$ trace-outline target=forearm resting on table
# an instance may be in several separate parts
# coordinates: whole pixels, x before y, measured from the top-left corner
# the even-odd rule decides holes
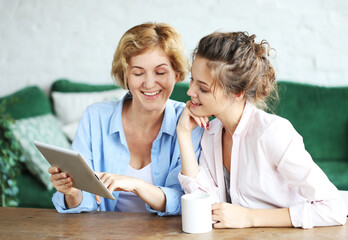
[[[161,211],[161,212],[165,211],[166,205],[166,197],[163,191],[158,187],[141,180],[140,180],[137,188],[136,188],[134,193],[136,194],[153,209],[157,211]]]
[[[291,227],[293,226],[291,221],[289,209],[287,208],[283,208],[279,209],[249,209],[250,213],[250,221],[251,227]]]
[[[181,173],[186,176],[195,178],[199,171],[199,167],[196,156],[194,150],[191,137],[191,132],[189,133],[178,133],[178,137],[179,145],[181,156],[181,166],[182,168]]]
[[[73,195],[75,196],[65,194],[64,196],[65,200],[65,205],[67,209],[69,209],[77,207],[82,201],[82,191],[79,190],[76,195]]]

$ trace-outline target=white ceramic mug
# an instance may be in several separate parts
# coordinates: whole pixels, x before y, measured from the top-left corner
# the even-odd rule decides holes
[[[212,230],[212,217],[211,202],[212,204],[211,198],[209,194],[200,192],[195,192],[197,193],[186,194],[181,197],[182,215],[182,230],[187,233],[203,233],[208,232]]]

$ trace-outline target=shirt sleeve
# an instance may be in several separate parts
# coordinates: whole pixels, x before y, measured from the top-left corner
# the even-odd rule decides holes
[[[166,206],[165,211],[162,212],[153,210],[147,203],[146,208],[150,211],[156,213],[160,216],[173,215],[177,215],[181,214],[181,197],[184,193],[179,181],[178,175],[181,170],[181,163],[179,145],[176,137],[171,169],[166,179],[164,186],[159,186],[162,190],[166,197]],[[194,140],[193,141],[194,150],[197,158],[199,158],[201,150],[200,142],[203,131],[202,129],[197,127],[193,130],[192,135]]]
[[[297,133],[290,123],[286,128],[288,131],[281,136],[283,139],[281,144],[274,144],[277,138],[282,131],[279,131],[272,136],[267,137],[272,143],[267,144],[272,147],[270,154],[275,154],[271,159],[279,159],[279,162],[275,162],[277,169],[281,175],[288,183],[291,189],[290,190],[296,191],[299,195],[303,197],[303,201],[289,207],[291,220],[294,227],[311,228],[315,226],[320,226],[343,225],[346,221],[346,207],[337,189],[329,180],[323,171],[315,164],[310,155],[305,149],[302,137]]]
[[[184,175],[180,172],[178,177],[181,185],[184,190],[186,194],[188,194],[196,192],[202,192],[207,193],[211,196],[212,202],[213,203],[226,201],[226,199],[220,199],[219,194],[219,187],[215,183],[212,176],[209,174],[209,170],[203,166],[199,166],[199,171],[195,178],[189,177]]]
[[[93,196],[93,195],[84,191],[81,192],[83,193],[82,202],[77,207],[68,209],[66,207],[64,199],[64,194],[57,192],[53,195],[52,200],[54,205],[56,209],[59,213],[79,213],[84,212],[97,210],[98,207],[96,201]]]
[[[209,157],[210,154],[208,149],[202,149],[201,154],[199,160],[199,171],[195,178],[189,177],[184,175],[180,172],[178,177],[181,185],[185,193],[187,194],[195,192],[204,192],[210,194],[213,203],[218,202],[222,202],[226,201],[226,196],[221,197],[220,188],[224,190],[224,186],[219,186],[217,182],[218,182],[214,172],[216,167],[214,163],[214,159]]]

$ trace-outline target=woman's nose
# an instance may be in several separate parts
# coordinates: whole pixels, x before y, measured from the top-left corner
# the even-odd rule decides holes
[[[196,94],[195,93],[193,84],[191,84],[190,83],[189,88],[187,92],[187,95],[191,97],[196,97]]]
[[[144,79],[144,83],[143,84],[145,88],[150,89],[154,87],[155,85],[155,77],[148,74],[146,74]]]

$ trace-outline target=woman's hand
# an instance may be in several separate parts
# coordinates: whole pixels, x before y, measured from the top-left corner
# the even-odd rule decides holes
[[[190,110],[190,101],[187,101],[186,106],[182,113],[178,123],[177,126],[177,132],[180,133],[182,132],[191,133],[191,132],[197,125],[206,129],[208,129],[209,125],[209,118],[205,116],[203,117],[199,117],[194,115]]]
[[[236,205],[223,202],[224,203],[216,203],[212,205],[212,219],[213,221],[217,221],[218,222],[214,224],[214,228],[245,228],[250,227],[252,226],[250,218],[250,213],[249,209]]]
[[[57,191],[69,196],[71,196],[73,197],[79,194],[80,190],[76,188],[73,187],[73,179],[65,172],[61,172],[59,168],[55,167],[51,167],[47,170],[51,174],[50,179],[50,180]]]
[[[97,172],[96,174],[98,177],[111,193],[114,191],[120,191],[131,192],[137,194],[137,190],[142,180],[135,178],[122,175],[114,174],[103,172]],[[100,197],[96,195],[95,197],[96,199],[98,204],[102,203]]]
[[[50,167],[48,171],[51,175],[50,180],[57,191],[63,193],[65,196],[65,204],[68,209],[73,208],[79,205],[82,201],[82,191],[78,189],[73,187],[73,179],[65,172],[61,172],[59,168],[55,167]]]

